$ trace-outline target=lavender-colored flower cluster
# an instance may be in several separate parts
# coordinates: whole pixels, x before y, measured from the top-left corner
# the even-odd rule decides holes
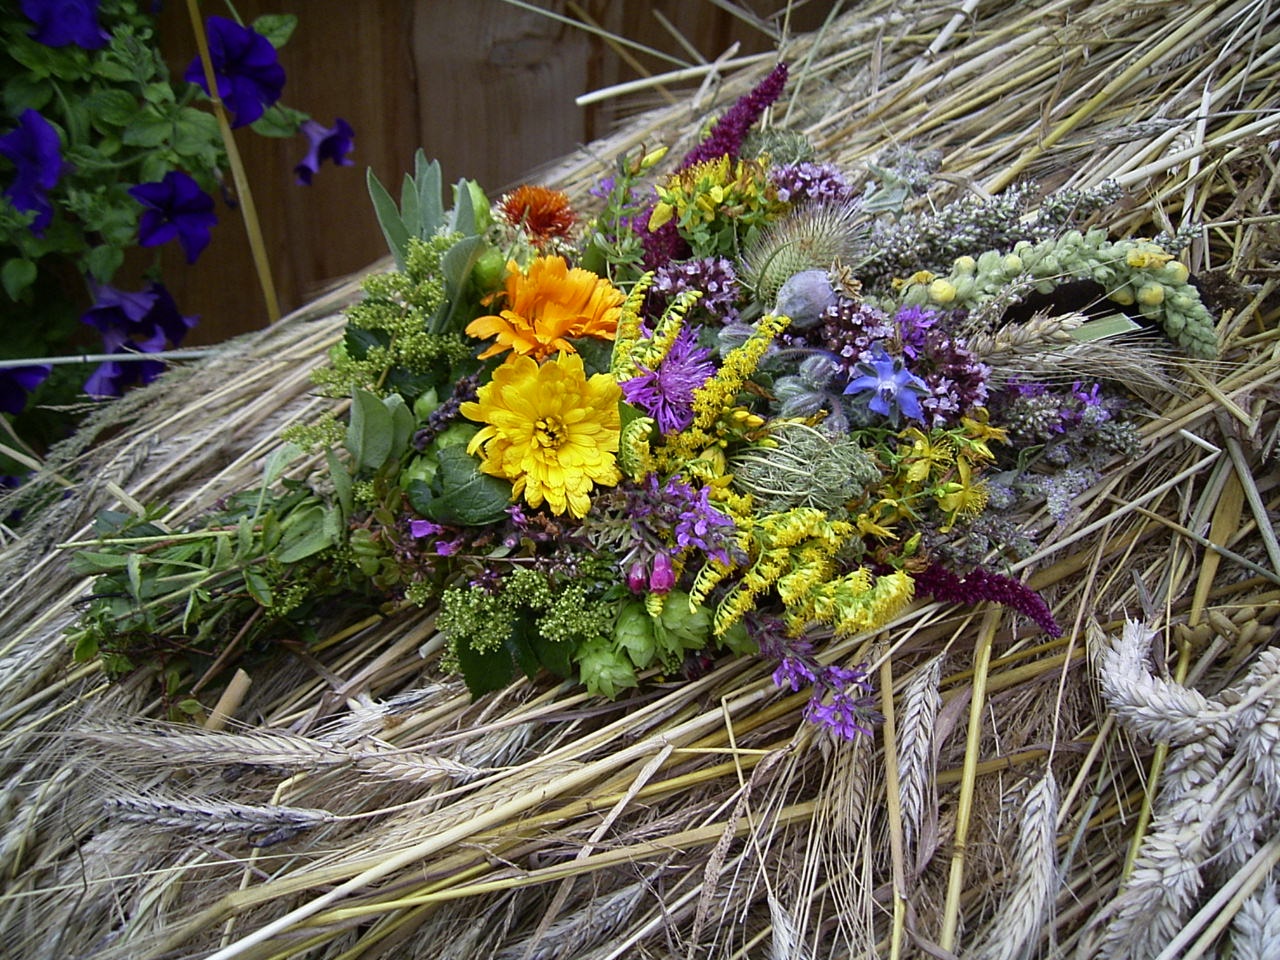
[[[712,257],[680,262],[668,263],[656,270],[653,283],[649,290],[645,308],[646,315],[656,317],[679,293],[690,290],[697,290],[703,293],[693,310],[705,312],[720,322],[732,322],[738,318],[737,304],[739,293],[737,273],[731,261],[724,257]]]
[[[915,307],[906,307],[894,317],[904,355],[912,372],[925,383],[928,393],[920,400],[925,421],[936,427],[944,427],[956,424],[961,416],[987,403],[990,370],[961,340],[953,337],[940,325],[940,316],[934,312]]]
[[[835,664],[823,665],[816,660],[811,642],[787,636],[780,622],[772,618],[762,618],[754,625],[753,636],[757,636],[761,655],[779,660],[771,679],[777,687],[797,692],[807,687],[812,688],[805,714],[807,720],[825,727],[844,739],[853,740],[860,736],[870,736],[872,726],[881,718],[875,708],[867,673],[863,666],[843,667]]]
[[[772,168],[769,179],[776,190],[778,201],[794,203],[809,202],[843,204],[855,198],[855,192],[838,168],[832,164],[806,161]]]

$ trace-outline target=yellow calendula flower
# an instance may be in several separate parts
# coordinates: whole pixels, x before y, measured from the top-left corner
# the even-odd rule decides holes
[[[521,272],[514,261],[509,261],[505,290],[488,299],[505,298],[505,307],[499,313],[476,318],[464,329],[467,334],[478,339],[495,339],[494,343],[478,356],[482,359],[510,350],[516,355],[542,360],[554,353],[571,353],[575,351],[568,339],[589,336],[609,340],[614,338],[625,295],[607,281],[582,268],[570,268],[562,256],[543,256],[533,260],[526,272]]]
[[[476,401],[461,404],[461,414],[485,425],[468,444],[467,453],[482,455],[481,472],[512,481],[514,494],[536,508],[546,503],[551,512],[582,518],[590,508],[589,494],[594,486],[613,486],[622,478],[615,459],[619,447],[621,390],[611,377],[602,373],[586,378],[581,356],[563,352],[553,361],[540,365],[529,356],[516,357],[496,368],[491,381],[479,389]]]

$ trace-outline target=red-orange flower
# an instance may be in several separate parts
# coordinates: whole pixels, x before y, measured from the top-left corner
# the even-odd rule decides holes
[[[502,219],[513,226],[522,227],[535,245],[540,246],[553,239],[566,237],[576,221],[576,217],[570,208],[568,195],[542,186],[522,185],[501,198],[498,207],[498,212]]]
[[[483,359],[511,350],[516,356],[530,356],[540,362],[554,352],[576,353],[569,339],[589,336],[609,340],[614,339],[624,295],[607,281],[582,268],[569,269],[564,258],[557,256],[537,257],[523,274],[514,261],[509,261],[505,289],[487,299],[486,304],[499,297],[505,298],[505,308],[498,314],[477,317],[466,328],[466,334],[476,338],[496,341],[478,356]]]

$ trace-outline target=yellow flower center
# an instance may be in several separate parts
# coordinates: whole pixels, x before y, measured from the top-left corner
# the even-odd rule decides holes
[[[562,421],[557,417],[544,417],[536,421],[534,425],[534,442],[540,447],[547,449],[557,449],[565,443],[568,438],[568,433]]]

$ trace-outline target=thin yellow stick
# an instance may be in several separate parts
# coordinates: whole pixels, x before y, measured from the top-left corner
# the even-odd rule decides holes
[[[260,224],[247,177],[223,104],[218,94],[218,86],[208,46],[208,41],[200,15],[198,0],[186,0],[213,109],[226,150],[234,184],[241,205],[247,236],[263,296],[269,324],[275,324],[280,318],[280,309]]]
[[[893,922],[889,955],[892,960],[897,960],[901,955],[906,913],[906,899],[903,837],[900,802],[892,667],[891,658],[885,658],[880,667],[880,677],[886,787],[886,809],[888,821],[893,883]]]
[[[963,890],[966,846],[973,808],[973,799],[981,741],[982,715],[985,705],[986,682],[991,658],[992,642],[1002,615],[1001,607],[989,606],[979,629],[974,656],[974,669],[965,754],[957,805],[955,835],[939,945],[943,950],[954,952]]]

